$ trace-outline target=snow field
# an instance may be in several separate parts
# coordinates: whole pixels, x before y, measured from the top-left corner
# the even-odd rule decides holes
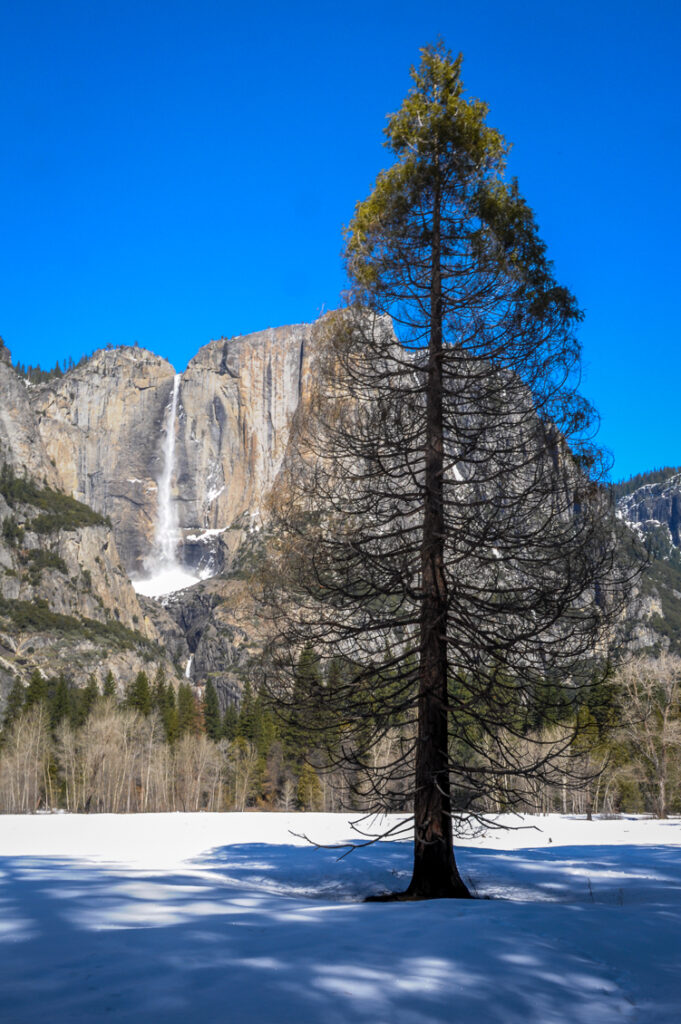
[[[316,849],[292,833],[305,833],[322,844],[354,837],[347,818],[336,814],[248,814],[70,815],[3,816],[0,821],[0,1019],[9,1024],[101,1020],[260,1024],[362,1024],[609,1024],[614,1021],[677,1024],[681,1017],[681,821],[618,820],[589,822],[556,816],[508,822],[525,826],[510,832],[495,830],[459,843],[457,852],[461,873],[485,899],[404,904],[363,904],[365,893],[405,887],[411,874],[409,842],[374,845],[338,861],[338,851]]]

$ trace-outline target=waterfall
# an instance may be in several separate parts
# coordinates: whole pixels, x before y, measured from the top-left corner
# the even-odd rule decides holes
[[[147,596],[160,596],[189,586],[197,581],[197,577],[182,566],[177,557],[180,535],[176,501],[173,495],[172,485],[175,465],[176,428],[181,374],[175,374],[171,397],[166,413],[162,446],[162,469],[157,481],[157,519],[152,552],[145,561],[148,577],[132,580],[135,591]]]
[[[193,653],[191,653],[185,667],[185,679],[191,679],[192,673]]]
[[[155,539],[155,556],[159,568],[177,566],[176,553],[179,539],[177,509],[172,495],[172,480],[175,458],[175,431],[179,389],[181,374],[175,374],[171,400],[167,414],[163,452],[163,469],[158,482],[158,515]]]

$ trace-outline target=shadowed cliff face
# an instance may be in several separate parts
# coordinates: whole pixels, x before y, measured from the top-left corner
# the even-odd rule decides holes
[[[642,538],[655,532],[662,533],[671,547],[676,548],[681,547],[681,475],[674,475],[663,481],[652,484],[645,484],[632,493],[619,499],[617,506],[620,517],[637,531]]]
[[[247,513],[256,515],[280,468],[288,438],[289,422],[298,404],[312,326],[295,325],[228,340],[213,341],[198,352],[181,377],[175,426],[176,440],[171,486],[182,540],[182,560],[189,566],[205,568],[211,560],[219,562],[220,535]],[[87,364],[62,378],[30,390],[29,400],[37,415],[41,439],[56,468],[58,484],[70,494],[111,518],[121,559],[129,573],[142,573],[152,547],[158,515],[158,483],[163,467],[163,441],[174,378],[174,368],[164,360],[138,347],[98,352]]]

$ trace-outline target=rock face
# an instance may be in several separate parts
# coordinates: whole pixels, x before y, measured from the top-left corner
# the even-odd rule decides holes
[[[681,548],[681,473],[658,483],[644,485],[618,501],[618,515],[643,537],[655,533],[663,533],[671,547]]]
[[[175,670],[159,647],[161,638],[152,621],[143,611],[120,559],[111,524],[59,490],[60,479],[68,468],[56,460],[65,454],[55,434],[52,459],[41,438],[34,400],[43,398],[43,389],[27,387],[5,358],[0,358],[0,629],[0,697],[17,677],[25,682],[36,668],[49,677],[63,671],[79,684],[85,684],[92,673],[101,682],[110,668],[121,687],[126,685],[138,670],[162,664],[170,674]]]
[[[118,559],[128,574],[144,576],[153,554],[168,451],[168,430],[173,429],[170,493],[177,530],[177,557],[186,569],[215,574],[238,563],[249,537],[258,526],[259,512],[285,457],[291,420],[298,406],[311,365],[314,325],[294,325],[212,342],[201,348],[178,379],[170,363],[136,346],[97,352],[87,363],[48,383],[27,387],[7,363],[0,365],[6,396],[0,434],[15,470],[39,477],[110,519],[114,534],[104,526],[52,539],[53,562],[68,567],[68,586],[63,572],[49,565],[30,584],[24,568],[28,553],[5,549],[5,596],[12,601],[46,601],[53,614],[104,619],[115,611],[117,623],[153,642],[160,641],[182,672],[191,658],[188,677],[197,684],[212,678],[224,703],[238,698],[244,671],[258,635],[258,616],[240,568],[237,578],[216,577],[157,603],[135,596]],[[24,548],[43,543],[25,532]]]
[[[640,607],[632,609],[632,618],[637,622],[641,646],[662,646],[675,652],[681,651],[681,474],[675,474],[660,482],[645,484],[631,493],[620,498],[617,503],[617,516],[632,529],[648,550],[650,559],[642,575],[639,591]]]
[[[36,422],[31,401],[33,387],[20,379],[11,366],[10,355],[6,348],[0,346],[0,461],[5,462],[20,476],[25,472],[35,479],[44,480],[51,485],[57,484],[59,476],[44,447],[36,441]]]
[[[173,386],[174,369],[167,361],[138,347],[97,352],[86,364],[57,379],[30,389],[30,401],[36,415],[39,434],[45,450],[56,467],[60,488],[111,519],[120,556],[128,572],[142,571],[144,557],[150,552],[156,521],[157,481],[162,469],[159,443]]]
[[[299,402],[309,351],[312,328],[309,324],[268,330],[244,337],[214,341],[202,348],[189,364],[181,379],[177,450],[177,493],[180,505],[179,520],[184,530],[186,562],[197,565],[205,556],[206,545],[210,546],[212,530],[227,530],[247,514],[256,517],[263,500],[272,485],[282,463],[289,434],[290,421]]]
[[[11,466],[75,497],[111,520],[113,533],[102,525],[51,539],[48,550],[68,568],[69,588],[60,570],[46,565],[39,578],[30,572],[31,550],[47,543],[25,531],[23,554],[0,546],[0,571],[6,572],[0,594],[13,601],[45,601],[55,614],[117,622],[151,642],[162,641],[181,674],[191,659],[188,678],[197,684],[213,679],[224,703],[237,698],[252,653],[259,647],[261,619],[249,580],[249,548],[257,541],[260,513],[286,456],[291,421],[303,404],[314,369],[315,325],[292,325],[204,345],[180,376],[166,360],[137,347],[97,352],[86,364],[44,384],[26,387],[0,353],[0,444]],[[636,641],[644,646],[674,639],[676,609],[676,554],[681,558],[681,477],[647,486],[621,500],[618,514],[639,533],[666,537],[666,550],[639,592],[632,614],[640,624]],[[144,576],[152,556],[164,491],[173,508],[172,522],[177,525],[177,556],[183,567],[213,577],[158,602],[136,598],[124,573]],[[679,569],[679,635],[681,641],[681,573]]]
[[[211,342],[199,351],[180,378],[175,424],[175,451],[171,485],[182,541],[183,562],[191,567],[219,569],[230,552],[230,538],[219,538],[246,514],[255,515],[275,478],[286,450],[289,424],[300,397],[312,326],[301,325],[262,331],[250,336]],[[111,519],[121,559],[130,574],[142,574],[152,546],[158,515],[158,484],[163,468],[163,447],[175,372],[168,362],[140,348],[124,348],[98,352],[88,363],[63,377],[30,389],[29,397],[48,458],[54,461],[59,487]]]

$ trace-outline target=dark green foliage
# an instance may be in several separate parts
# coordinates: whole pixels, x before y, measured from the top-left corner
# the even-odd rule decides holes
[[[145,716],[149,715],[152,709],[152,694],[148,678],[145,672],[140,671],[128,688],[126,692],[126,705],[130,708],[138,711]]]
[[[652,559],[666,561],[674,564],[681,571],[681,550],[672,543],[669,528],[665,525],[661,524],[656,526],[650,526],[646,525],[644,541],[645,548]]]
[[[29,601],[0,598],[0,615],[10,619],[17,629],[25,631],[50,631],[80,635],[86,639],[113,642],[123,648],[136,649],[152,655],[161,653],[159,647],[137,632],[129,629],[119,622],[112,619],[103,623],[86,617],[78,618],[51,611],[46,600],[40,599]]]
[[[218,740],[222,732],[222,726],[218,698],[214,685],[209,679],[205,686],[203,702],[203,713],[206,735],[213,740]]]
[[[163,723],[166,741],[170,743],[174,742],[178,734],[178,720],[175,693],[173,686],[166,682],[165,672],[162,666],[159,666],[154,681],[152,693],[152,705],[159,713]]]
[[[655,614],[651,616],[650,624],[655,631],[668,639],[670,643],[669,649],[670,653],[681,653],[681,599],[677,596],[681,591],[681,573],[678,566],[672,562],[661,560],[654,560],[649,566],[646,573],[648,587],[642,589],[649,589],[651,584],[657,590],[662,608],[662,615]]]
[[[300,654],[294,675],[291,698],[282,714],[281,736],[286,760],[293,765],[300,766],[303,762],[306,754],[319,740],[318,732],[324,722],[324,715],[321,709],[323,691],[321,670],[318,657],[311,646],[307,645]]]
[[[70,688],[64,676],[60,675],[56,680],[50,680],[48,687],[48,703],[51,726],[53,730],[66,718],[75,718],[75,702],[72,703]]]
[[[255,738],[255,697],[250,680],[246,680],[242,693],[238,716],[237,731],[238,736],[251,741]]]
[[[103,686],[103,696],[106,698],[111,698],[116,696],[116,683],[112,672],[108,669]]]
[[[29,567],[28,571],[30,583],[35,586],[39,582],[41,575],[43,569],[53,569],[65,575],[68,575],[68,568],[63,558],[56,553],[51,551],[40,549],[28,550],[22,557],[22,560],[28,563]]]
[[[20,504],[29,505],[39,510],[39,514],[27,524],[26,528],[41,534],[47,534],[60,530],[72,530],[87,526],[111,525],[110,520],[96,512],[88,506],[61,492],[56,491],[46,486],[40,487],[26,476],[17,477],[11,466],[5,463],[0,470],[0,492],[11,507]]]
[[[35,669],[32,674],[25,692],[25,699],[24,704],[27,708],[47,701],[48,693],[48,681],[43,676],[39,670]]]
[[[181,683],[177,692],[177,729],[178,737],[187,734],[197,734],[200,730],[200,716],[199,711],[192,686],[187,683]]]
[[[228,741],[232,741],[236,738],[238,730],[239,715],[236,705],[231,703],[226,706],[222,724],[222,734]]]
[[[24,706],[25,698],[25,689],[18,679],[15,679],[6,701],[3,717],[3,729],[8,729],[19,716]]]
[[[91,675],[85,687],[76,691],[73,695],[74,699],[73,706],[73,723],[75,727],[81,726],[88,718],[100,695],[98,686],[95,677]]]
[[[73,369],[81,366],[88,362],[90,357],[83,355],[76,363],[71,355],[63,359],[61,367],[58,359],[53,368],[46,370],[42,369],[38,363],[36,366],[23,364],[19,361],[13,364],[14,370],[21,376],[27,380],[32,384],[37,384],[46,382],[56,378],[60,378]]]
[[[3,539],[9,546],[14,547],[17,543],[23,541],[24,532],[23,527],[19,526],[14,516],[10,516],[3,519],[2,528],[2,535]]]
[[[297,790],[297,800],[299,808],[304,811],[317,811],[321,809],[322,803],[322,788],[318,777],[314,769],[310,764],[304,764],[300,772]]]

